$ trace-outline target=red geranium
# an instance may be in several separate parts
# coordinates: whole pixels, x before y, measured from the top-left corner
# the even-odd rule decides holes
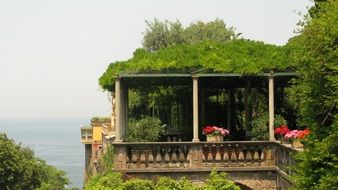
[[[220,135],[225,136],[229,134],[229,131],[226,129],[220,128],[222,127],[212,126],[206,126],[203,130],[203,134],[206,135]]]
[[[281,125],[281,126],[275,129],[275,134],[280,136],[284,136],[286,134],[290,132],[290,130],[289,130],[287,125]]]
[[[305,129],[305,130],[300,131],[302,130],[300,130],[297,135],[297,138],[300,139],[304,139],[306,135],[307,136],[309,133],[310,135],[310,130],[309,129]]]

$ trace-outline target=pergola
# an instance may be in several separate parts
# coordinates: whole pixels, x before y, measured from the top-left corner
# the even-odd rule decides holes
[[[178,85],[183,85],[192,86],[192,93],[193,101],[192,99],[193,115],[193,142],[199,142],[199,87],[201,86],[229,88],[234,88],[245,87],[249,81],[252,87],[263,87],[268,88],[269,106],[269,141],[275,141],[274,134],[274,91],[275,87],[284,87],[288,86],[291,79],[297,76],[294,72],[275,72],[257,74],[253,74],[223,73],[205,73],[193,72],[191,73],[123,73],[118,75],[115,79],[115,101],[116,121],[115,142],[123,142],[123,137],[126,132],[128,121],[128,88],[132,87],[165,85],[163,86]]]

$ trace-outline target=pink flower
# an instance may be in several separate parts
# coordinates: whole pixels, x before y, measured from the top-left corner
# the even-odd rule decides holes
[[[285,137],[286,139],[297,138],[297,136],[299,132],[298,130],[293,130],[291,131],[285,135]]]
[[[229,134],[229,131],[226,129],[220,128],[222,127],[212,126],[206,126],[203,130],[203,134],[208,135],[220,135],[225,136]]]

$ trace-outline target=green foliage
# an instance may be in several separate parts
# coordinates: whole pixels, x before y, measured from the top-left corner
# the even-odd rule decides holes
[[[288,48],[282,48],[278,46],[265,44],[262,42],[253,41],[241,39],[242,40],[232,40],[226,43],[222,43],[207,41],[191,45],[179,45],[161,49],[155,52],[147,52],[146,50],[140,49],[136,50],[132,59],[125,61],[117,62],[110,64],[108,68],[100,78],[99,83],[103,89],[107,90],[114,91],[115,78],[118,74],[134,72],[169,72],[167,71],[180,73],[182,72],[189,73],[192,71],[200,69],[206,69],[211,72],[228,72],[248,74],[254,74],[262,72],[270,72],[270,70],[285,70],[291,66],[287,60]]]
[[[264,111],[266,112],[261,113],[254,117],[252,121],[251,120],[252,129],[249,133],[249,135],[252,139],[257,140],[269,140],[269,116],[268,112]],[[280,115],[275,115],[274,126],[275,128],[278,127],[282,125],[286,125],[287,123],[287,121]]]
[[[308,20],[300,35],[290,40],[288,47],[293,50],[292,59],[302,77],[294,81],[296,85],[292,88],[291,99],[299,112],[299,123],[304,126],[309,127],[312,132],[311,138],[305,143],[307,149],[299,155],[294,178],[298,189],[312,190],[316,189],[336,189],[338,186],[338,161],[337,163],[338,149],[337,144],[338,136],[337,132],[338,128],[338,74],[337,58],[338,30],[337,24],[338,16],[338,0],[329,0],[321,3],[316,0],[316,6],[309,11],[316,11],[311,13],[312,19]]]
[[[149,180],[135,179],[131,179],[133,180],[129,180],[123,183],[122,187],[119,189],[124,190],[154,190],[154,188],[152,183],[153,182]]]
[[[134,178],[123,182],[121,178],[121,174],[116,172],[110,172],[92,177],[88,181],[83,190],[94,190],[98,189],[107,190],[153,190],[200,190],[204,189],[209,190],[239,190],[241,189],[232,182],[227,179],[227,174],[223,172],[219,173],[214,169],[210,174],[209,178],[208,178],[203,186],[199,186],[193,185],[191,181],[186,178],[183,178],[179,180],[176,180],[169,177],[159,177],[157,180],[153,181]]]
[[[104,172],[108,172],[113,168],[114,158],[114,149],[112,145],[108,144],[107,145],[107,149],[102,158]]]
[[[285,120],[283,116],[279,115],[275,115],[274,122],[274,128],[280,127],[282,125],[287,125],[288,124],[286,120]]]
[[[95,175],[97,176],[92,176],[85,185],[84,190],[99,190],[97,189],[104,190],[115,190],[119,188],[120,188],[123,183],[122,179],[121,178],[122,175],[120,173],[116,172],[106,172],[108,173],[101,174]]]
[[[176,190],[180,190],[182,189],[179,181],[173,179],[168,177],[160,177],[155,187],[156,190],[170,190],[174,189]]]
[[[297,185],[297,189],[302,190],[321,190],[336,189],[338,186],[338,143],[337,145],[338,137],[338,118],[336,118],[330,135],[325,138],[321,141],[313,140],[307,143],[307,149],[297,155],[297,161],[299,164],[294,168],[296,173],[294,179]]]
[[[158,141],[161,136],[165,133],[164,128],[161,123],[160,119],[153,117],[148,117],[148,116],[144,118],[139,120],[131,120],[129,123],[127,131],[126,141],[131,142],[153,142]]]
[[[91,123],[99,123],[97,122],[101,123],[105,123],[109,122],[107,123],[111,122],[111,117],[102,117],[96,116],[91,119]]]
[[[43,190],[47,189],[56,190],[60,190],[65,189],[64,185],[68,184],[68,182],[63,171],[57,170],[55,167],[47,165],[44,161],[34,157],[32,150],[20,146],[15,144],[13,140],[7,138],[6,134],[0,134],[0,187],[5,190],[8,189],[13,190],[20,189],[24,189],[28,190],[33,189],[38,189]]]
[[[203,187],[204,190],[239,190],[241,189],[232,182],[227,179],[227,175],[225,172],[217,173],[216,169],[213,169],[211,172],[209,177],[206,181],[204,186]]]
[[[301,124],[310,128],[319,139],[326,137],[331,130],[330,129],[333,119],[338,112],[338,78],[337,74],[338,70],[337,58],[338,30],[337,24],[338,16],[338,2],[335,0],[322,4],[320,11],[316,17],[309,21],[309,22],[304,28],[302,34],[290,40],[288,47],[293,49],[292,57],[298,71],[303,76],[295,81],[296,85],[293,89],[292,94],[293,102],[299,111]]]
[[[146,21],[147,26],[143,40],[143,45],[147,50],[152,51],[158,50],[158,49],[181,44],[195,44],[204,41],[215,41],[223,43],[231,39],[239,37],[239,34],[235,34],[234,28],[227,28],[223,20],[217,19],[213,21],[205,23],[200,21],[191,24],[187,27],[185,29],[179,21],[174,22],[170,22],[166,20],[162,22],[156,19],[152,22]]]
[[[155,189],[158,190],[196,190],[203,189],[199,187],[192,184],[191,180],[190,180],[185,177],[181,178],[180,180],[176,180],[169,177],[160,177],[157,182],[155,186]]]

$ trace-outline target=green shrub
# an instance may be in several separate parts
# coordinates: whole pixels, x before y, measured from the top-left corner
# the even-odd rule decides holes
[[[123,182],[121,178],[121,174],[116,172],[108,172],[104,174],[95,175],[97,176],[90,177],[89,181],[87,182],[84,188],[84,190],[99,190],[97,189],[104,190],[115,190],[119,188],[122,184]]]
[[[193,185],[191,181],[184,177],[180,180],[176,180],[169,177],[160,177],[155,184],[150,180],[144,180],[135,178],[123,182],[120,173],[115,172],[111,172],[91,177],[85,186],[84,190],[98,190],[96,189],[105,190],[240,190],[240,188],[233,183],[227,179],[227,174],[223,172],[218,174],[216,170],[213,170],[203,186],[199,186]]]
[[[184,177],[183,178],[179,180],[180,186],[181,186],[181,190],[199,190],[201,189],[197,186],[193,186],[192,182],[188,178]]]
[[[179,181],[173,179],[168,177],[160,177],[155,187],[156,190],[180,190],[182,189],[180,185]]]
[[[152,181],[148,180],[136,179],[132,179],[123,183],[123,184],[120,189],[121,190],[154,190],[153,184]]]
[[[230,181],[227,179],[227,175],[225,172],[217,173],[218,172],[214,169],[213,169],[210,174],[209,178],[207,179],[203,188],[205,190],[240,190],[240,188],[233,183],[235,182]]]
[[[249,133],[249,135],[252,139],[257,140],[268,140],[269,138],[269,116],[268,112],[264,112],[253,118],[253,120],[251,122],[252,126],[252,130]],[[280,115],[275,115],[274,126],[274,127],[278,127],[282,125],[286,125],[287,123],[287,121]]]
[[[145,118],[138,120],[132,120],[129,122],[126,139],[129,142],[151,142],[158,141],[161,136],[165,133],[164,127],[163,127],[159,118],[151,117],[145,117]]]

